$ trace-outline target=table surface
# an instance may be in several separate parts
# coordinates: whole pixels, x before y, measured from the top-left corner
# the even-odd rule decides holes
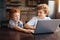
[[[43,34],[37,35],[29,34],[17,31],[5,28],[6,29],[0,29],[0,40],[60,40],[60,31],[56,33],[48,34]]]

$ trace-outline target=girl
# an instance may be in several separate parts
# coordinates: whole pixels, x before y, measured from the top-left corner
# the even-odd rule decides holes
[[[33,30],[25,29],[23,28],[23,24],[20,20],[20,10],[18,8],[14,8],[10,10],[10,16],[9,27],[12,29],[19,30],[17,31],[22,31],[27,33],[31,33],[32,31]]]

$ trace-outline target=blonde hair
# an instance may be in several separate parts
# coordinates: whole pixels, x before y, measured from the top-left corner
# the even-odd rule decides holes
[[[50,10],[47,4],[40,4],[38,5],[37,6],[37,10],[39,10],[43,9],[46,15],[47,14],[48,15],[50,11]]]

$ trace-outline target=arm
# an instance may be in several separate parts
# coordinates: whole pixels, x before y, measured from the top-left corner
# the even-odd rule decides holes
[[[35,27],[31,26],[27,24],[26,25],[25,23],[24,28],[28,29],[35,30]]]
[[[15,30],[20,31],[27,33],[34,33],[34,30],[31,30],[18,27],[14,27]]]
[[[24,25],[24,28],[28,29],[35,30],[36,20],[36,18],[34,16],[31,20]]]
[[[14,25],[14,27],[13,28],[18,31],[26,31],[24,29]]]
[[[33,33],[35,31],[33,30],[32,30],[21,28],[18,26],[13,25],[13,28],[18,31],[21,31],[27,33]],[[8,24],[9,26],[11,25],[9,24]]]
[[[11,20],[10,20],[8,25],[9,27],[18,31],[26,32],[27,33],[31,33],[33,31],[25,29],[22,27],[18,26]]]

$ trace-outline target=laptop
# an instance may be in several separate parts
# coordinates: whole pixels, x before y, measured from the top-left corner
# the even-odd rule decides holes
[[[36,29],[34,32],[34,34],[43,34],[50,33],[54,33],[56,31],[57,25],[58,27],[60,23],[60,19],[54,19],[50,20],[41,20],[37,22]]]

